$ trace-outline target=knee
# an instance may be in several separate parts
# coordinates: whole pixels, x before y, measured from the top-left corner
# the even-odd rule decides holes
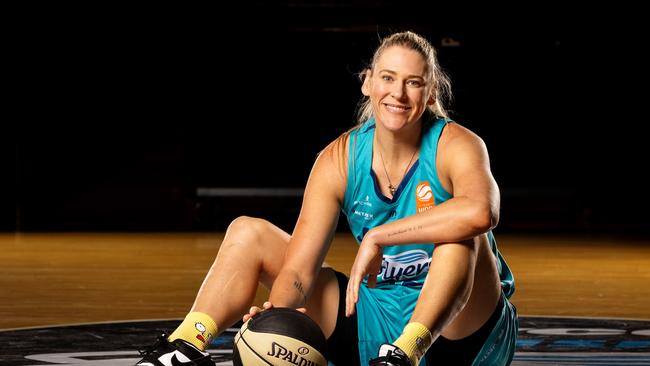
[[[253,217],[241,216],[233,220],[228,227],[226,234],[227,243],[235,244],[237,243],[242,244],[253,245],[259,242],[260,238],[262,238],[265,230],[267,230],[269,223],[265,220]]]

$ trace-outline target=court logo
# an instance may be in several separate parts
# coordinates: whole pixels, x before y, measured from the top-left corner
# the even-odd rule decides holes
[[[634,320],[590,318],[521,317],[520,321],[519,334],[516,345],[517,352],[512,366],[537,365],[621,365],[627,364],[640,365],[650,365],[650,322],[641,320]]]
[[[421,181],[416,187],[415,193],[416,203],[416,207],[417,213],[420,213],[426,211],[435,206],[434,194],[430,185],[428,181]]]

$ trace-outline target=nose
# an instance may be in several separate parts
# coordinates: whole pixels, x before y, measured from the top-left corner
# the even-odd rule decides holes
[[[391,91],[391,96],[399,100],[400,98],[401,100],[404,95],[404,85],[401,83],[394,83],[394,84]]]

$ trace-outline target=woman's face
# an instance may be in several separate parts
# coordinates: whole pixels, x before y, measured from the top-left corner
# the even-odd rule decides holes
[[[416,51],[400,46],[393,46],[383,51],[370,74],[365,78],[362,88],[362,93],[370,98],[377,123],[381,123],[385,128],[395,131],[409,124],[417,123],[428,105],[434,101],[429,94],[430,87],[426,83],[427,65],[423,57]]]

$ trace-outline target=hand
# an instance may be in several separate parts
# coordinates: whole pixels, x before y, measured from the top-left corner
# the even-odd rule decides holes
[[[273,308],[273,304],[271,302],[267,301],[263,303],[263,307],[261,310],[260,308],[256,306],[252,306],[249,310],[248,314],[245,314],[242,319],[244,323],[259,313],[265,310],[269,310],[269,309]]]
[[[355,313],[355,306],[358,300],[358,294],[360,285],[364,277],[368,274],[368,287],[374,288],[376,284],[376,278],[381,268],[382,258],[382,248],[371,240],[368,232],[360,245],[354,262],[352,266],[346,294],[346,318]]]
[[[244,323],[245,322],[249,320],[260,312],[271,309],[274,307],[272,303],[268,301],[267,301],[263,303],[263,307],[261,310],[258,306],[253,306],[249,309],[249,313],[244,315],[242,319]],[[302,307],[303,308],[298,308],[295,310],[302,312],[302,313],[306,313],[306,308]]]

